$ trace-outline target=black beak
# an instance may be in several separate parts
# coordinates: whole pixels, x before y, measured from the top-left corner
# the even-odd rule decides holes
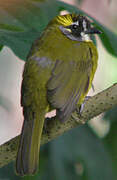
[[[99,34],[103,33],[94,27],[90,28],[89,30],[85,31],[85,34]]]

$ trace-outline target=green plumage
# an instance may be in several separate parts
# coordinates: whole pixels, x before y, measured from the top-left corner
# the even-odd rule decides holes
[[[39,154],[41,136],[44,124],[45,114],[50,108],[50,107],[57,110],[57,115],[59,120],[63,122],[67,120],[75,109],[76,105],[77,104],[81,105],[82,104],[87,93],[91,86],[92,82],[97,66],[97,61],[98,57],[96,48],[92,41],[77,41],[69,39],[64,33],[62,33],[59,27],[61,25],[65,27],[73,23],[73,17],[79,17],[75,15],[67,15],[65,16],[59,16],[52,21],[42,35],[40,39],[36,40],[33,45],[24,68],[22,87],[21,94],[21,104],[23,107],[24,120],[19,147],[16,164],[16,171],[19,175],[23,176],[25,175],[34,174],[38,168]]]

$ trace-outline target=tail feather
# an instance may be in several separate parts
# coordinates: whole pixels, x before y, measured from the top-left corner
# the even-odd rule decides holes
[[[16,162],[16,170],[17,174],[21,175],[21,176],[34,174],[37,171],[38,167],[39,158],[40,142],[43,126],[44,120],[44,116],[39,116],[39,113],[38,115],[33,113],[33,116],[31,113],[31,116],[28,114],[28,117],[33,117],[31,118],[33,119],[24,119],[24,122],[21,135],[18,152]]]

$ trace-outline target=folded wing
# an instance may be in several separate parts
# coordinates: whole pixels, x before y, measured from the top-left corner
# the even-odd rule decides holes
[[[57,115],[59,120],[64,121],[68,119],[68,118],[75,109],[76,108],[76,104],[82,104],[83,101],[88,91],[90,80],[91,64],[88,62],[84,62],[83,60],[78,62],[74,61],[65,62],[63,61],[57,60],[54,67],[52,72],[51,77],[48,82],[47,87],[47,94],[48,100],[52,107],[55,107],[57,110]]]

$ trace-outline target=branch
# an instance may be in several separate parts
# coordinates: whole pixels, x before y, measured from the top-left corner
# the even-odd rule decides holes
[[[65,132],[77,126],[85,123],[90,119],[112,108],[117,105],[117,84],[114,84],[114,85],[107,89],[101,92],[90,98],[86,101],[85,106],[82,113],[82,116],[79,118],[77,111],[73,112],[71,117],[67,122],[63,123],[62,123],[55,117],[54,117],[49,120],[48,119],[47,128],[48,133],[43,133],[42,137],[41,144],[44,144],[53,139],[61,135]],[[12,161],[15,160],[17,149],[19,138],[19,136],[17,136],[4,144],[0,146],[0,167],[2,167]]]

